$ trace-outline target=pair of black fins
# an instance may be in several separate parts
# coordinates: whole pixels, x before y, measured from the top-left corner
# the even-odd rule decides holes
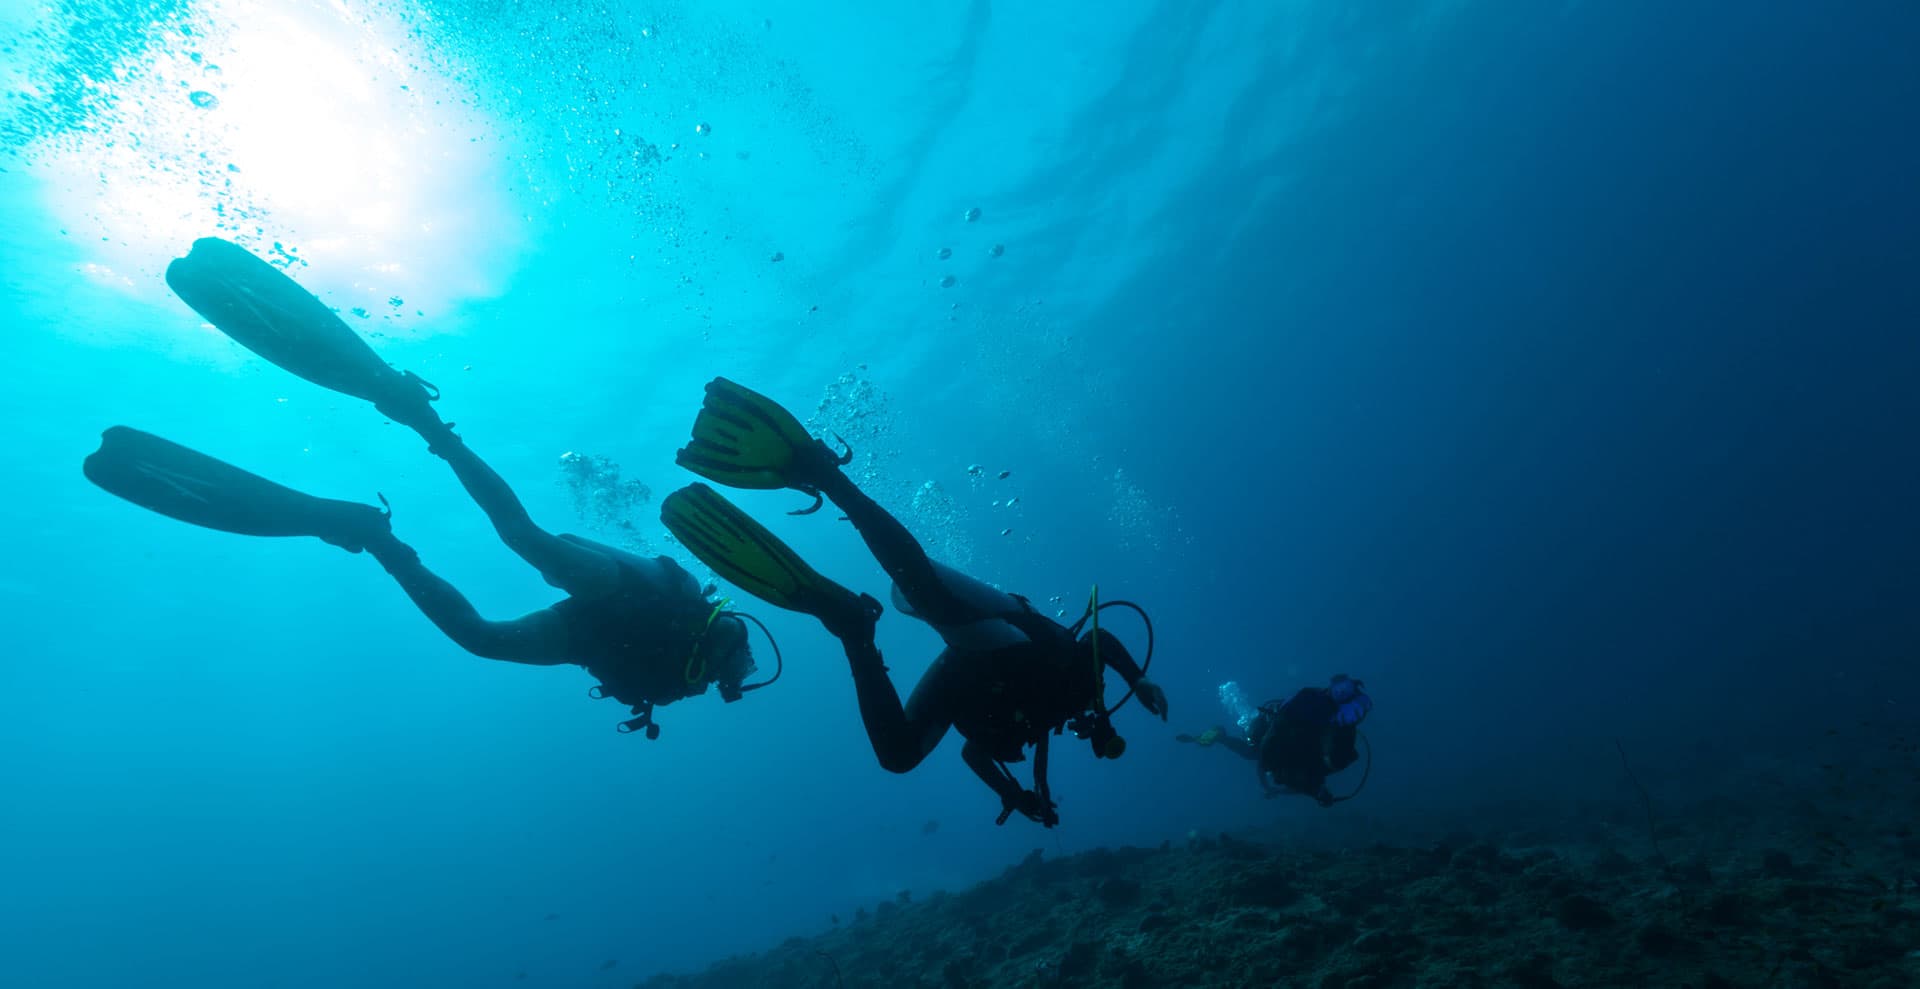
[[[227,240],[207,238],[196,241],[186,257],[174,260],[165,272],[169,287],[212,325],[268,361],[323,387],[369,401],[390,418],[425,430],[440,423],[430,404],[438,395],[424,380],[390,367],[325,304],[269,263]],[[117,425],[105,431],[100,449],[83,461],[83,473],[102,489],[163,515],[206,528],[257,536],[314,536],[356,552],[388,531],[386,513],[369,505],[312,497],[144,431]]]
[[[213,326],[266,360],[321,387],[369,401],[391,419],[424,432],[445,427],[430,406],[438,392],[416,376],[390,367],[332,310],[279,269],[233,243],[205,237],[166,269],[168,286]],[[369,505],[310,496],[160,437],[125,426],[114,426],[103,433],[101,447],[83,462],[84,475],[104,490],[162,515],[205,528],[255,536],[312,536],[357,552],[388,531],[386,513]],[[662,521],[681,543],[723,578],[776,607],[817,615],[854,597],[853,593],[822,577],[768,531],[708,486],[696,483],[670,495],[662,505]],[[690,443],[675,456],[680,465],[719,484],[748,489],[794,488],[818,495],[797,473],[802,458],[834,456],[779,404],[723,377],[709,383]]]

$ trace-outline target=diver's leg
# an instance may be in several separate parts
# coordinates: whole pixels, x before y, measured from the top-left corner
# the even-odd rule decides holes
[[[556,665],[567,662],[568,635],[563,619],[551,610],[537,611],[513,622],[486,621],[456,588],[424,567],[415,550],[389,535],[368,545],[366,549],[391,574],[426,617],[458,646],[479,657],[537,665]]]
[[[561,538],[537,526],[507,483],[450,430],[436,435],[422,432],[431,452],[447,461],[465,489],[488,517],[500,538],[513,552],[535,568],[549,584],[576,596],[591,597],[610,592],[619,580],[619,566],[613,559],[585,544]]]
[[[906,773],[918,766],[937,746],[951,724],[943,673],[948,664],[944,653],[924,674],[904,708],[871,635],[871,625],[866,636],[848,635],[842,638],[854,680],[859,709],[879,764],[890,773]]]
[[[819,491],[845,513],[878,561],[919,616],[934,625],[963,623],[976,617],[940,580],[927,553],[905,526],[861,490],[836,467],[826,467]]]

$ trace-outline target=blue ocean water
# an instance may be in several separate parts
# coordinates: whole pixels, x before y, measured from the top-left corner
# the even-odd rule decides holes
[[[1624,791],[1614,738],[1661,797],[1709,788],[1735,753],[1841,722],[1912,723],[1919,624],[1920,137],[1919,14],[1909,4],[1393,3],[713,4],[11,0],[0,4],[0,280],[9,565],[0,582],[13,639],[0,684],[0,984],[28,986],[513,985],[611,986],[764,947],[904,890],[960,889],[1043,847],[1055,854],[1274,822],[1384,836],[1419,821]],[[813,622],[760,608],[788,657],[781,683],[733,705],[707,695],[661,709],[662,738],[623,737],[582,670],[484,662],[447,643],[370,560],[316,542],[213,534],[142,512],[84,483],[78,462],[118,422],[157,432],[311,493],[393,504],[396,530],[491,617],[524,614],[559,597],[504,548],[443,466],[366,406],[289,377],[206,327],[161,282],[166,262],[213,233],[279,260],[393,362],[439,384],[445,414],[548,526],[692,562],[658,524],[658,499],[693,478],[672,465],[709,377],[743,380],[855,444],[859,477],[941,558],[1073,618],[1094,585],[1151,611],[1172,723],[1122,713],[1129,754],[1109,764],[1064,746],[1052,770],[1063,826],[1008,823],[948,742],[908,776],[875,765],[838,648]],[[1172,744],[1172,733],[1223,720],[1218,684],[1278,697],[1339,671],[1365,677],[1378,704],[1367,728],[1378,760],[1364,798],[1334,810],[1260,798],[1243,765]],[[788,492],[738,498],[826,574],[880,596],[886,582],[852,531]],[[904,690],[939,650],[931,631],[890,613],[879,641]],[[578,485],[565,456],[603,457],[651,491]]]

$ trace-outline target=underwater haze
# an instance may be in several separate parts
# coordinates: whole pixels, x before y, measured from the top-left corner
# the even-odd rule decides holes
[[[1373,842],[1582,800],[1642,812],[1623,754],[1658,808],[1713,790],[1755,753],[1780,753],[1795,780],[1911,729],[1920,695],[1920,8],[1908,3],[1393,2],[484,3],[473,0],[0,0],[0,304],[9,652],[0,665],[0,985],[31,987],[625,986],[826,931],[903,892],[961,891],[1021,861],[1245,829]],[[562,596],[511,553],[424,443],[361,403],[297,379],[234,344],[167,290],[166,264],[203,236],[227,237],[288,271],[393,363],[439,386],[438,412],[515,488],[538,523],[709,572],[662,528],[660,499],[697,478],[674,465],[709,379],[722,375],[770,395],[856,454],[848,471],[942,560],[1073,622],[1094,590],[1148,610],[1171,720],[1122,709],[1125,758],[1095,761],[1079,742],[1054,747],[1057,830],[1001,811],[947,741],[908,775],[876,764],[840,646],[813,621],[720,589],[767,623],[786,659],[780,682],[731,704],[710,693],[661,707],[659,739],[614,731],[626,714],[579,667],[486,662],[449,643],[370,560],[316,541],[212,533],[140,510],[86,483],[79,465],[113,424],[147,429],[306,492],[392,507],[394,530],[490,617],[521,616]],[[1281,698],[1343,672],[1366,680],[1373,765],[1360,798],[1333,808],[1262,796],[1245,763],[1173,741],[1223,718],[1220,684]],[[887,579],[851,528],[792,491],[732,494],[825,575],[886,601]],[[878,642],[904,691],[941,650],[934,632],[888,608]],[[1911,819],[1920,784],[1905,773],[1855,780],[1854,796]],[[1138,619],[1110,611],[1112,630],[1143,652]]]

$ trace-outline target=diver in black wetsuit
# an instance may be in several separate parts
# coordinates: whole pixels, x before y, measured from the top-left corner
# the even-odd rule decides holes
[[[1339,802],[1326,787],[1327,777],[1352,765],[1359,757],[1356,745],[1359,724],[1373,707],[1362,682],[1343,675],[1335,675],[1327,688],[1303,688],[1285,702],[1274,700],[1262,705],[1243,733],[1217,725],[1198,736],[1176,735],[1176,741],[1208,746],[1216,744],[1256,763],[1257,778],[1268,797],[1290,792],[1311,796],[1324,808]]]
[[[844,513],[894,582],[894,600],[903,612],[931,624],[947,645],[903,705],[873,640],[881,605],[818,575],[781,542],[705,485],[694,484],[663,502],[662,519],[687,548],[725,578],[773,604],[812,615],[842,642],[849,660],[860,710],[878,761],[888,771],[903,773],[916,767],[952,727],[965,739],[961,756],[1002,801],[1001,823],[1016,811],[1050,828],[1059,821],[1046,781],[1047,738],[1065,727],[1092,740],[1097,756],[1117,757],[1125,746],[1111,727],[1103,695],[1103,668],[1117,672],[1150,713],[1166,718],[1167,699],[1111,632],[1097,627],[1098,605],[1088,611],[1095,628],[1087,635],[1043,616],[1026,601],[932,561],[905,527],[859,489],[839,468],[846,461],[809,436],[794,418],[776,403],[723,378],[708,384],[705,406],[694,428],[694,440],[677,458],[682,465],[720,483],[749,488],[792,488],[829,500]],[[1027,745],[1035,746],[1035,787],[1023,788],[1005,764],[1022,760]]]
[[[416,552],[392,534],[387,513],[371,506],[307,496],[161,438],[124,427],[111,428],[84,468],[97,485],[152,510],[207,528],[264,536],[310,535],[377,559],[428,618],[456,644],[479,657],[537,665],[579,664],[601,681],[594,694],[616,698],[634,714],[620,728],[658,736],[653,707],[703,693],[713,684],[728,702],[761,685],[743,683],[754,669],[743,620],[713,603],[692,575],[667,557],[647,558],[577,536],[551,534],[535,524],[509,486],[442,421],[429,404],[437,396],[420,378],[394,371],[324,305],[276,269],[225,240],[205,239],[167,270],[169,285],[210,322],[256,353],[309,381],[374,402],[379,411],[414,430],[450,467],[508,547],[569,597],[549,607],[510,621],[486,621],[456,588],[423,566]]]

